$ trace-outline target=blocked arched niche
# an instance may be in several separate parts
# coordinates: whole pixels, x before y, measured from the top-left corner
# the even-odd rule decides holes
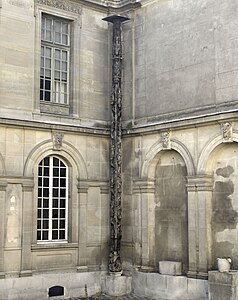
[[[186,273],[188,264],[188,209],[186,184],[187,170],[185,162],[182,156],[176,150],[165,150],[158,153],[154,159],[157,163],[155,169],[155,178],[154,176],[155,184],[155,261],[157,265],[159,261],[178,261],[183,263],[183,272]]]
[[[147,153],[146,154],[144,162],[142,166],[141,173],[141,177],[144,178],[153,178],[154,176],[155,168],[157,164],[157,157],[158,153],[163,152],[164,150],[161,142],[159,141],[155,143],[154,143]],[[175,150],[176,152],[180,154],[184,161],[187,169],[187,174],[190,176],[194,175],[195,171],[194,163],[191,155],[188,149],[179,141],[175,139],[171,139],[171,150],[165,150],[168,151]]]
[[[211,262],[213,267],[218,266],[216,261],[217,257],[230,256],[233,261],[232,265],[234,269],[238,269],[238,243],[237,239],[238,233],[238,143],[235,142],[231,143],[223,143],[222,142],[213,148],[208,157],[206,166],[204,166],[207,173],[213,173],[213,187],[211,209],[212,246],[211,244],[212,254],[212,260]]]
[[[24,176],[32,176],[34,173],[34,169],[43,158],[50,155],[57,155],[63,157],[68,163],[75,171],[77,175],[75,175],[81,179],[87,179],[88,175],[86,165],[81,155],[77,149],[72,145],[66,141],[62,141],[62,146],[60,150],[54,150],[53,147],[52,140],[47,140],[41,143],[40,143],[33,148],[29,154],[27,158],[26,162],[24,166]]]

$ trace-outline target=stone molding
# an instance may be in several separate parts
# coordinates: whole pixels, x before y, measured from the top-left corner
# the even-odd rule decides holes
[[[165,130],[167,131],[162,131],[161,134],[161,141],[163,149],[166,149],[164,150],[169,149],[170,151],[171,147],[171,131],[169,130]]]
[[[232,124],[229,122],[223,122],[225,123],[221,123],[221,130],[223,138],[223,142],[226,143],[233,142],[233,131]]]
[[[133,185],[133,193],[154,193],[155,191],[155,180],[148,180],[144,179],[146,180],[134,180]]]
[[[81,193],[87,193],[89,188],[92,187],[99,187],[101,192],[101,194],[108,194],[109,192],[109,182],[107,181],[89,180],[82,180],[78,179],[78,192]]]
[[[187,190],[188,192],[203,191],[212,191],[213,189],[213,176],[211,175],[198,175],[196,176],[187,176]]]
[[[160,139],[155,142],[150,148],[146,154],[145,157],[141,170],[142,177],[145,178],[145,177],[152,178],[154,177],[154,172],[158,161],[156,158],[157,155],[160,151],[165,150],[162,143]],[[174,150],[178,152],[182,157],[186,165],[187,171],[189,175],[189,176],[193,176],[195,173],[195,168],[193,158],[190,152],[186,146],[183,143],[176,139],[171,139],[170,142],[170,148],[167,150]]]
[[[22,186],[22,190],[25,191],[30,191],[33,189],[34,185],[34,179],[33,177],[9,176],[0,176],[0,190],[6,190],[7,185],[10,184],[21,184]]]
[[[56,150],[61,150],[64,136],[64,133],[60,132],[52,132],[52,133],[53,149]]]
[[[24,173],[25,175],[34,173],[34,169],[37,164],[46,156],[55,154],[55,149],[54,151],[53,146],[52,139],[48,139],[36,145],[30,152],[26,160],[24,167]],[[77,171],[78,177],[80,173],[81,178],[85,178],[84,179],[88,177],[87,167],[85,162],[81,154],[75,146],[70,143],[66,141],[63,141],[62,144],[61,151],[60,155],[68,161]]]
[[[37,4],[49,6],[54,8],[63,10],[69,12],[75,13],[76,14],[80,14],[82,13],[82,9],[80,5],[78,3],[69,1],[55,0],[35,0],[35,1]]]
[[[6,191],[7,185],[8,184],[7,181],[3,180],[0,178],[0,191]]]

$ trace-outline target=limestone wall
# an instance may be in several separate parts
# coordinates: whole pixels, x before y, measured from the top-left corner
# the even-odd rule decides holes
[[[238,6],[236,0],[229,0],[221,3],[216,1],[169,1],[141,1],[142,7],[133,13],[131,24],[125,25],[125,55],[126,59],[125,66],[125,105],[124,118],[128,120],[135,119],[137,123],[151,122],[171,118],[200,114],[234,108],[237,104],[237,47],[237,14]],[[131,50],[132,58],[127,54]],[[131,103],[130,110],[127,103]]]
[[[67,1],[62,7],[62,0],[55,4],[44,5],[44,1],[24,0],[19,1],[1,0],[0,16],[1,20],[0,37],[1,41],[0,48],[0,102],[1,104],[0,115],[4,117],[10,117],[28,119],[48,120],[59,121],[56,114],[61,115],[60,121],[66,123],[70,123],[98,125],[98,123],[107,122],[109,118],[108,106],[109,104],[109,83],[108,32],[108,24],[101,19],[107,15],[96,10],[92,10],[76,3],[67,5]],[[48,103],[40,103],[39,99],[40,79],[40,64],[41,14],[46,13],[67,19],[71,21],[70,85],[70,93],[69,106],[55,105],[51,105]],[[51,113],[56,113],[55,118]],[[52,116],[47,116],[49,112]]]
[[[229,123],[226,118],[218,124],[216,120],[202,124],[192,125],[193,120],[184,126],[181,121],[176,127],[170,127],[171,124],[162,124],[155,127],[145,127],[143,133],[139,133],[134,129],[128,130],[124,137],[123,144],[123,193],[123,234],[122,251],[124,267],[128,270],[134,263],[139,269],[158,271],[158,262],[162,260],[177,261],[182,262],[188,276],[198,278],[207,278],[207,271],[217,268],[216,257],[232,256],[234,270],[237,268],[237,244],[235,236],[237,235],[237,195],[236,164],[238,147],[237,140],[237,116],[230,116]],[[181,172],[177,173],[179,167]]]
[[[60,131],[62,138],[61,144],[55,144],[55,136],[58,131],[27,128],[6,127],[2,125],[0,129],[1,143],[0,149],[1,159],[0,187],[2,224],[0,237],[0,271],[2,277],[15,276],[25,276],[37,272],[60,270],[82,271],[107,269],[107,250],[109,231],[109,199],[108,176],[108,137],[84,135],[65,131]],[[69,203],[68,214],[69,218],[68,243],[58,244],[53,243],[39,244],[36,239],[37,195],[37,171],[39,163],[45,156],[54,155],[64,160],[69,168]]]

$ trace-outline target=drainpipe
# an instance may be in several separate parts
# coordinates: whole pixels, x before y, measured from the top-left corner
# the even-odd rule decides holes
[[[122,28],[122,23],[129,20],[129,18],[117,15],[113,15],[105,18],[103,20],[113,24],[112,49],[112,81],[111,104],[111,125],[110,134],[111,138],[110,149],[110,225],[111,223],[110,232],[110,239],[109,270],[110,274],[122,273],[122,268],[120,256],[121,238],[121,213],[122,209],[121,204],[122,184],[121,173],[121,166],[122,162],[121,158],[122,146],[121,142],[122,128],[121,120],[122,104],[121,79],[122,77],[122,43],[121,38]]]

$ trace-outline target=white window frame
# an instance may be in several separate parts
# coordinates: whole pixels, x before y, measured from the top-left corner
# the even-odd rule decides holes
[[[43,79],[40,75],[40,82],[42,82],[42,86],[40,83],[40,101],[48,103],[53,103],[63,105],[69,105],[69,97],[70,75],[70,71],[69,67],[70,63],[70,50],[71,44],[70,39],[71,33],[70,24],[70,20],[58,17],[48,14],[42,13],[41,18],[41,47],[47,48],[51,48],[51,66],[50,64],[51,73],[50,77],[51,81],[51,86],[50,90],[46,90],[45,87],[46,80],[45,75],[45,64],[40,63],[40,67],[43,72]],[[66,102],[65,99],[59,101],[56,99],[57,91],[56,93],[55,78],[56,78],[55,71],[56,73],[55,65],[56,55],[55,54],[57,49],[62,53],[64,50],[67,54],[67,61],[66,59],[67,66],[66,73],[67,77],[66,82],[66,93],[59,93],[59,97],[66,95]],[[62,24],[67,24],[67,42],[65,45],[62,41],[61,43],[56,41],[55,36],[56,32],[55,28],[55,24],[57,21],[61,23],[60,30],[60,35],[62,39],[63,33],[62,28]],[[50,34],[51,32],[51,37],[48,41],[45,37],[46,33],[46,27],[47,26],[43,27],[43,20],[47,20],[51,22],[51,27]],[[64,81],[62,80],[61,76],[63,72],[62,68],[62,58],[60,61],[60,69],[58,70],[60,74],[60,78],[59,82],[60,88],[64,85]],[[46,92],[50,94],[50,100],[46,99]],[[41,61],[46,56],[42,56],[42,52],[41,51]],[[61,87],[61,83],[63,84]]]
[[[41,216],[39,219],[38,214],[38,210],[43,210],[43,206],[42,202],[44,197],[43,194],[43,190],[44,186],[43,181],[44,177],[43,175],[39,175],[39,169],[40,163],[44,161],[44,159],[49,158],[49,215],[48,219],[49,225],[47,229],[46,227],[46,231],[48,231],[48,239],[44,239],[46,240],[36,238],[37,242],[37,244],[54,243],[63,243],[68,242],[68,224],[69,220],[68,215],[69,187],[69,168],[65,162],[64,160],[63,160],[59,157],[55,155],[51,155],[47,156],[41,160],[38,166],[37,178],[42,178],[42,193],[40,197],[39,194],[39,186],[38,184],[37,191],[37,223],[40,221],[42,225],[43,218],[44,219],[43,215],[43,211],[41,212]],[[60,162],[64,163],[63,164],[66,169],[66,173],[65,178],[66,178],[65,191],[65,228],[64,230],[65,234],[65,238],[63,239],[54,239],[52,238],[52,234],[54,229],[52,228],[53,220],[54,220],[52,215],[53,211],[53,187],[54,189],[53,183],[53,179],[56,178],[53,174],[53,159],[55,158],[59,160],[59,163]],[[37,234],[38,236],[38,232],[41,232],[45,229],[42,227],[39,229],[37,224]],[[41,208],[39,208],[38,201],[41,197]],[[56,219],[60,222],[60,216]],[[58,224],[58,228],[57,229],[59,233],[60,228]],[[61,176],[57,177],[60,181],[60,177]],[[60,197],[57,198],[60,200]],[[42,170],[43,172],[43,168],[42,166]],[[59,170],[60,172],[60,167]],[[42,238],[42,233],[41,236]]]

